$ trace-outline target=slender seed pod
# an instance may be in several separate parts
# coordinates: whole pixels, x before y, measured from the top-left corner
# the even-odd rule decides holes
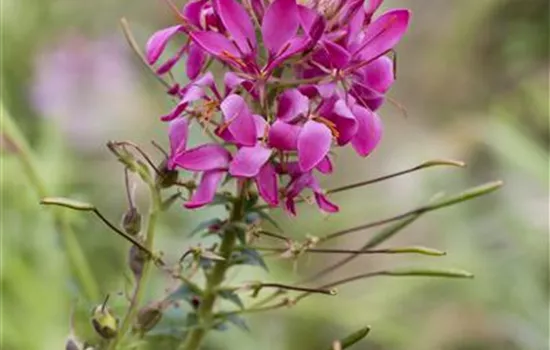
[[[136,280],[140,278],[142,274],[144,265],[148,258],[147,254],[142,251],[138,246],[132,245],[130,248],[128,256],[128,263],[131,270]]]

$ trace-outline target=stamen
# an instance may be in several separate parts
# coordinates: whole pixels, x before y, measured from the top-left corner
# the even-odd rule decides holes
[[[327,126],[330,130],[334,138],[338,138],[340,135],[339,131],[337,129],[336,125],[331,121],[323,117],[317,116],[312,119],[323,124]]]

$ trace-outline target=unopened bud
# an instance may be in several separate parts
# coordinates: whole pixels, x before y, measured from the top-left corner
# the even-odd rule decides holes
[[[134,245],[132,245],[129,251],[128,260],[129,266],[134,275],[137,280],[142,274],[144,265],[148,258],[148,255],[138,247]]]
[[[128,235],[132,236],[136,236],[140,232],[141,228],[141,219],[142,219],[141,215],[135,207],[130,207],[124,214],[122,220],[122,225],[123,229]]]
[[[146,306],[139,311],[137,316],[136,323],[133,328],[143,333],[149,331],[155,327],[161,319],[163,314],[161,308],[158,304]]]
[[[175,170],[168,169],[166,162],[167,161],[163,161],[158,167],[159,171],[157,175],[156,181],[158,185],[162,188],[167,188],[172,186],[176,184],[178,179],[178,172]]]
[[[91,321],[93,326],[95,330],[99,335],[105,339],[110,339],[116,336],[118,331],[118,325],[119,321],[116,317],[112,315],[111,311],[106,305],[108,298],[108,296],[104,303],[95,307],[92,311],[92,317]]]

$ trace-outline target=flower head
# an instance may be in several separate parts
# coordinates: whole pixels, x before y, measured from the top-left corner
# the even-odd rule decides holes
[[[169,41],[178,36],[184,37],[183,44],[174,56],[162,62],[156,69],[161,75],[175,68],[182,57],[186,56],[186,71],[192,81],[182,88],[177,84],[168,92],[179,100],[173,110],[161,119],[170,122],[171,155],[169,166],[202,173],[201,182],[187,207],[199,207],[211,201],[222,178],[249,179],[255,183],[259,194],[267,204],[274,206],[281,204],[292,214],[296,213],[295,202],[304,190],[310,189],[320,210],[333,213],[339,208],[330,202],[321,188],[317,175],[331,174],[333,167],[330,154],[335,148],[351,145],[360,156],[367,156],[375,149],[381,139],[382,123],[375,111],[384,103],[384,96],[394,82],[394,61],[386,55],[393,51],[408,27],[410,12],[405,9],[391,10],[379,16],[375,15],[383,0],[372,0],[363,5],[363,0],[319,0],[315,1],[277,0],[269,2],[254,0],[241,3],[235,0],[198,0],[188,3],[178,15],[183,23],[158,31],[148,41],[146,57],[151,65],[159,62]],[[208,129],[218,142],[187,149],[187,134],[190,124],[195,122]],[[224,66],[223,91],[217,88],[213,73],[205,71],[207,60],[217,61]]]

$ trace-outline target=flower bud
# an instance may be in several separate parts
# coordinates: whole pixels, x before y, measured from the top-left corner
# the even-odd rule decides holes
[[[172,170],[168,169],[166,162],[167,161],[163,161],[158,167],[159,171],[157,174],[156,183],[162,188],[167,188],[172,186],[177,183],[178,177],[178,173],[176,170]]]
[[[102,338],[106,339],[110,339],[116,336],[118,330],[118,326],[119,320],[114,316],[113,316],[110,309],[106,307],[106,302],[101,305],[99,305],[92,310],[92,317],[91,321],[93,326],[95,330]]]
[[[129,266],[135,277],[137,279],[142,275],[143,267],[148,258],[147,254],[138,247],[134,245],[132,245],[129,251],[128,260]]]
[[[155,327],[161,319],[163,314],[162,313],[162,309],[156,302],[155,304],[146,306],[138,311],[136,322],[134,326],[134,329],[142,333],[149,331]]]
[[[135,207],[130,207],[124,214],[122,220],[122,225],[123,229],[128,235],[132,236],[136,236],[140,232],[141,228],[141,221],[142,217]]]

